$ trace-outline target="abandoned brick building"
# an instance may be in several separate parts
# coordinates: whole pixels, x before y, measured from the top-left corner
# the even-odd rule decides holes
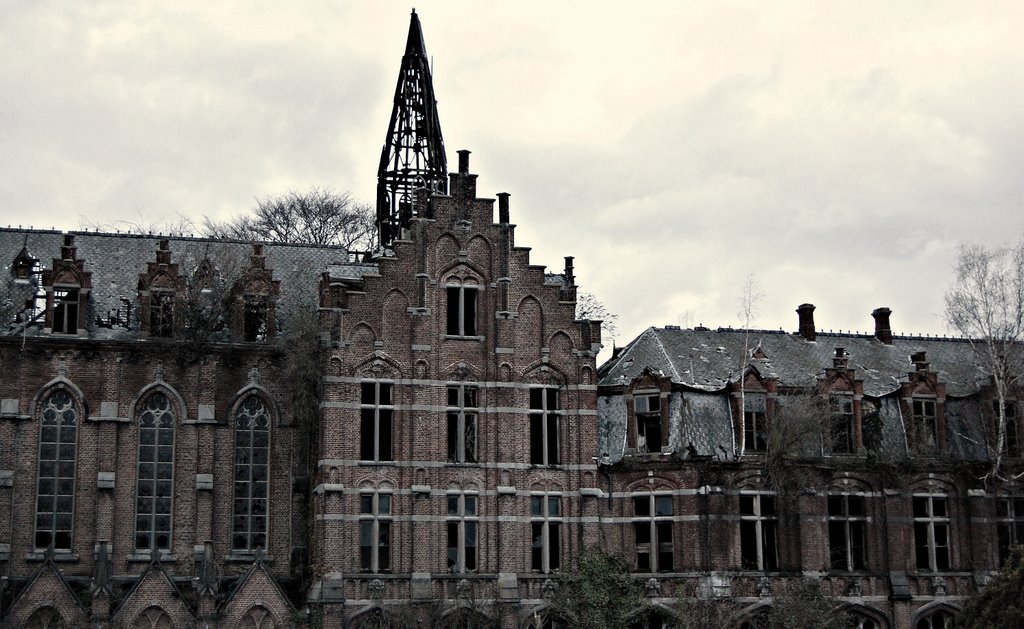
[[[866,628],[944,628],[959,604],[997,570],[1010,545],[1024,540],[1024,491],[1012,483],[978,481],[990,459],[994,401],[989,379],[964,341],[892,336],[887,308],[876,309],[874,335],[816,333],[812,305],[799,306],[798,332],[650,328],[597,369],[601,323],[575,319],[576,283],[571,257],[559,274],[531,263],[529,248],[516,245],[508,194],[479,198],[466,150],[449,175],[420,24],[414,13],[378,174],[378,247],[365,255],[333,247],[137,235],[0,229],[0,317],[0,623],[5,627],[374,627],[421,623],[450,627],[554,628],[561,623],[548,607],[555,572],[571,568],[580,549],[597,544],[622,557],[645,583],[646,602],[637,608],[636,627],[669,627],[692,600],[729,601],[731,626],[756,628],[778,594],[804,578],[813,578]],[[1016,401],[1007,404],[1007,465],[1021,463]]]

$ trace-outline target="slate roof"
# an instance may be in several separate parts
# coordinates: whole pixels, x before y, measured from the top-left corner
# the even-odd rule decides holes
[[[229,262],[239,268],[247,268],[253,244],[245,241],[151,235],[117,234],[71,231],[77,251],[77,258],[85,261],[85,270],[92,273],[92,287],[89,309],[90,322],[124,306],[122,299],[128,299],[137,307],[137,287],[139,275],[147,270],[147,263],[155,261],[160,241],[168,238],[172,263],[179,264],[179,274],[190,275],[199,262],[208,255],[215,264]],[[275,280],[280,280],[280,304],[292,301],[307,301],[311,307],[317,304],[319,275],[328,270],[343,269],[342,273],[352,277],[376,271],[376,265],[355,263],[344,247],[291,244],[265,243],[264,248],[265,266],[272,271]],[[39,260],[43,269],[51,268],[53,259],[60,256],[64,233],[59,231],[0,228],[0,261],[7,275],[0,282],[11,282],[10,266],[24,245],[32,256]],[[89,329],[93,337],[117,336],[125,330]]]
[[[777,331],[696,328],[690,329],[650,327],[600,368],[600,385],[611,386],[628,383],[648,367],[669,377],[675,383],[702,391],[722,391],[728,382],[737,380],[741,365],[752,365],[763,375],[777,377],[781,386],[807,386],[828,367],[832,366],[836,348],[844,347],[849,361],[848,368],[856,370],[856,377],[863,380],[865,395],[880,397],[895,391],[914,368],[909,356],[923,350],[932,369],[938,372],[940,381],[945,382],[947,395],[963,397],[974,393],[988,379],[969,343],[962,339],[949,338],[895,337],[890,346],[869,335],[818,332],[817,341],[809,342],[798,335]],[[745,341],[750,351],[760,348],[766,358],[743,360]]]

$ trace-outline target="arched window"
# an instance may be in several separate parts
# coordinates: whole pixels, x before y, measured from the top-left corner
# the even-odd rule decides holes
[[[66,624],[57,610],[50,606],[45,606],[36,610],[28,619],[25,625],[26,629],[66,629]]]
[[[154,605],[147,608],[135,618],[131,626],[134,629],[172,629],[174,626],[168,614],[159,607]]]
[[[232,530],[232,550],[253,550],[266,547],[268,502],[270,414],[263,400],[256,395],[250,395],[239,406],[235,414],[235,461]]]
[[[65,390],[59,389],[46,398],[42,405],[41,418],[37,484],[37,504],[35,524],[35,548],[45,548],[51,546],[60,550],[70,550],[73,525],[73,520],[78,409],[72,396]]]
[[[949,611],[939,609],[930,614],[919,619],[915,625],[915,629],[946,629],[950,627],[953,616]]]
[[[770,619],[768,609],[763,609],[763,610],[739,624],[739,629],[768,629],[770,626]]]
[[[170,400],[163,392],[155,392],[147,398],[140,413],[137,465],[135,547],[139,550],[169,550],[171,545],[175,428],[175,415]]]
[[[241,626],[245,629],[276,629],[277,626],[269,612],[265,607],[257,606],[248,611],[242,619]]]

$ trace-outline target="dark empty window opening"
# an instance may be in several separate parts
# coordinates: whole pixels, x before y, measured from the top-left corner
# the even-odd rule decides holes
[[[852,571],[865,569],[866,524],[865,499],[862,495],[829,494],[827,498],[828,504],[828,518],[830,553],[830,569],[838,571]]]
[[[451,336],[463,336],[470,337],[478,335],[477,316],[477,300],[478,290],[475,286],[447,286],[447,326],[446,333]]]
[[[776,541],[777,517],[774,495],[766,494],[742,494],[740,498],[740,518],[741,564],[743,569],[769,571],[778,569]]]
[[[744,397],[744,441],[746,451],[755,452],[767,452],[767,428],[766,395],[747,393]]]
[[[545,387],[535,387],[530,389],[530,463],[538,465],[560,465],[559,430],[560,418],[558,389]]]
[[[913,512],[915,539],[916,561],[917,569],[925,571],[943,571],[950,569],[950,541],[949,534],[950,520],[945,495],[914,495],[913,500]]]
[[[166,291],[159,291],[151,293],[150,304],[150,335],[156,337],[172,337],[174,329],[174,293]]]
[[[360,449],[360,459],[366,461],[392,461],[392,428],[394,408],[393,392],[395,387],[392,383],[375,381],[361,382],[360,414],[361,418]]]
[[[1000,566],[1007,560],[1012,546],[1024,544],[1024,497],[996,497],[997,536]]]
[[[447,499],[448,504],[447,513],[447,551],[448,567],[450,572],[459,573],[472,572],[477,569],[477,530],[478,526],[477,517],[477,508],[478,498],[477,494],[448,494]]]
[[[388,493],[364,493],[360,496],[360,514],[359,518],[360,534],[360,567],[363,572],[390,572],[392,495]]]
[[[916,447],[919,453],[935,453],[938,446],[936,403],[935,399],[927,399],[915,398],[912,402],[912,409],[914,426],[917,432]]]
[[[64,334],[77,334],[79,315],[79,288],[54,288],[53,322],[52,332]]]
[[[448,425],[447,454],[449,462],[470,463],[477,463],[477,432],[478,428],[477,407],[477,387],[469,385],[449,385],[447,390],[448,400],[447,421]]]
[[[636,547],[636,567],[638,572],[671,572],[674,567],[674,551],[672,531],[672,495],[634,496],[634,515],[633,524]]]
[[[657,395],[642,395],[635,397],[634,401],[637,423],[637,451],[642,452],[660,452],[662,447],[662,430],[661,397]]]
[[[1005,430],[1004,441],[1004,451],[1007,456],[1016,457],[1020,457],[1020,441],[1019,426],[1016,414],[1016,403],[1013,401],[1006,401],[1004,405]],[[999,422],[998,411],[998,399],[993,404],[996,422]]]
[[[268,328],[268,306],[266,298],[247,298],[244,309],[244,322],[243,339],[247,342],[262,342],[267,340]]]
[[[856,448],[854,428],[854,420],[853,397],[849,395],[832,395],[830,399],[831,421],[831,453],[849,454],[855,452]]]

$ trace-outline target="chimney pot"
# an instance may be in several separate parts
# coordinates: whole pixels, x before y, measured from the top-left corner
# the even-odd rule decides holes
[[[457,151],[459,158],[458,166],[458,170],[459,174],[469,174],[469,156],[471,151],[464,149]]]
[[[815,309],[814,305],[807,303],[803,303],[796,309],[799,319],[799,335],[808,341],[816,341],[816,331],[813,317],[813,313]]]
[[[506,192],[497,194],[499,205],[499,223],[503,224],[507,224],[510,222],[509,201],[510,194]]]

